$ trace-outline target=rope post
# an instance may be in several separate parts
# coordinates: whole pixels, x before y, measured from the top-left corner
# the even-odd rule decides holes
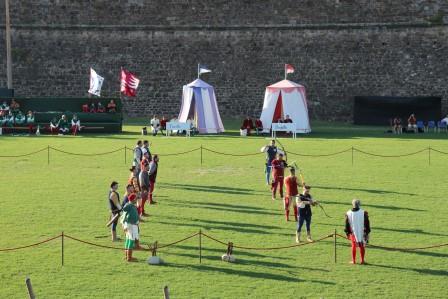
[[[61,237],[61,263],[63,267],[64,265],[64,233],[62,230]]]
[[[166,286],[163,288],[164,298],[165,299],[170,299],[169,290],[168,286]]]
[[[29,277],[26,277],[26,286],[28,291],[29,297],[31,299],[35,299],[35,295],[32,287],[31,281]]]
[[[337,239],[337,232],[335,228],[334,233],[334,261],[336,265],[337,261],[337,241],[336,243]]]
[[[50,163],[50,147],[48,144],[47,149],[47,165],[51,164]]]
[[[430,167],[431,163],[431,148],[429,145],[428,150],[428,164]]]
[[[127,163],[127,149],[125,144],[124,149],[124,160],[126,166]]]
[[[203,164],[203,147],[201,143],[200,152],[200,157],[201,167]]]
[[[352,145],[351,153],[351,157],[352,167],[354,164],[354,148]]]
[[[200,229],[199,232],[199,261],[201,265],[202,261],[202,240],[201,236],[202,238],[202,233]]]

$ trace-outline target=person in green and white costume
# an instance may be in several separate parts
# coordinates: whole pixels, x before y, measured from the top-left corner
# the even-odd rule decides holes
[[[32,134],[34,129],[35,121],[34,115],[32,111],[28,111],[28,112],[26,116],[26,123],[29,129],[29,134]]]
[[[69,132],[69,123],[66,116],[63,114],[61,117],[61,118],[58,123],[59,133],[59,135],[63,135]]]
[[[15,117],[15,125],[20,126],[24,125],[26,121],[25,115],[23,115],[21,111],[18,111]]]
[[[132,256],[133,249],[140,249],[139,240],[139,226],[138,228],[139,221],[139,217],[136,205],[137,201],[137,197],[135,193],[128,196],[128,203],[124,206],[123,211],[124,213],[122,217],[122,225],[124,230],[126,234],[125,246],[125,250],[126,260],[129,262],[137,261]]]
[[[7,116],[8,111],[9,113],[10,108],[6,101],[3,101],[2,105],[0,105],[0,111],[3,111],[5,116],[6,114]]]
[[[6,115],[7,122],[6,120],[6,125],[7,127],[11,127],[11,128],[13,127],[15,122],[15,118],[11,110],[10,110],[7,116]]]

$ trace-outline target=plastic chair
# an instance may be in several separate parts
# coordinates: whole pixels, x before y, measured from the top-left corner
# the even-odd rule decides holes
[[[436,132],[436,128],[437,129],[435,121],[428,121],[427,130],[428,131],[430,130],[428,129],[433,129],[434,131],[435,132]]]
[[[417,121],[416,126],[417,124],[417,131],[418,131],[421,129],[424,133],[425,129],[424,122],[422,121]]]
[[[439,134],[441,130],[445,130],[443,131],[447,132],[447,123],[440,121],[438,121],[437,126]]]

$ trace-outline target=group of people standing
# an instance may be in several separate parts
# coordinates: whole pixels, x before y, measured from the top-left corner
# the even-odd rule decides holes
[[[146,140],[143,141],[139,140],[134,148],[133,164],[129,170],[130,172],[123,201],[120,201],[120,197],[118,191],[118,183],[114,181],[111,185],[108,198],[111,214],[112,224],[111,231],[112,241],[118,241],[116,229],[119,221],[121,223],[126,235],[125,247],[126,261],[136,261],[132,256],[133,249],[141,249],[139,240],[140,230],[139,224],[145,221],[143,217],[147,217],[150,215],[145,212],[145,203],[156,204],[154,200],[153,195],[157,177],[159,157],[157,154],[152,155],[150,149],[150,143]]]
[[[296,234],[296,243],[301,243],[301,233],[303,225],[305,224],[307,234],[306,238],[308,242],[313,242],[311,234],[312,207],[321,204],[316,200],[314,200],[310,193],[311,187],[305,183],[302,175],[300,173],[300,181],[297,176],[295,167],[289,167],[290,175],[285,178],[284,171],[288,168],[288,164],[284,159],[286,152],[279,149],[275,144],[275,140],[271,140],[270,144],[260,149],[266,153],[266,183],[270,186],[272,194],[272,199],[276,201],[277,188],[279,191],[279,196],[283,199],[286,221],[289,221],[290,208],[292,207],[294,215],[294,219],[297,223]],[[351,263],[356,264],[356,248],[360,248],[361,260],[361,264],[365,264],[365,245],[368,240],[370,232],[370,225],[368,213],[361,209],[359,200],[355,199],[352,203],[352,209],[347,212],[345,218],[345,230],[347,237],[352,243],[352,259]],[[283,186],[285,186],[286,192],[283,194]],[[303,189],[299,193],[299,187]]]

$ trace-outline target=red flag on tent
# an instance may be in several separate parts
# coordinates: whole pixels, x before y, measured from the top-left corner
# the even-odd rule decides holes
[[[121,70],[121,89],[120,91],[127,96],[135,97],[136,95],[136,91],[138,87],[140,80],[132,73],[123,68]]]
[[[295,70],[293,66],[289,64],[285,64],[285,72],[286,74],[293,73],[294,73]]]

